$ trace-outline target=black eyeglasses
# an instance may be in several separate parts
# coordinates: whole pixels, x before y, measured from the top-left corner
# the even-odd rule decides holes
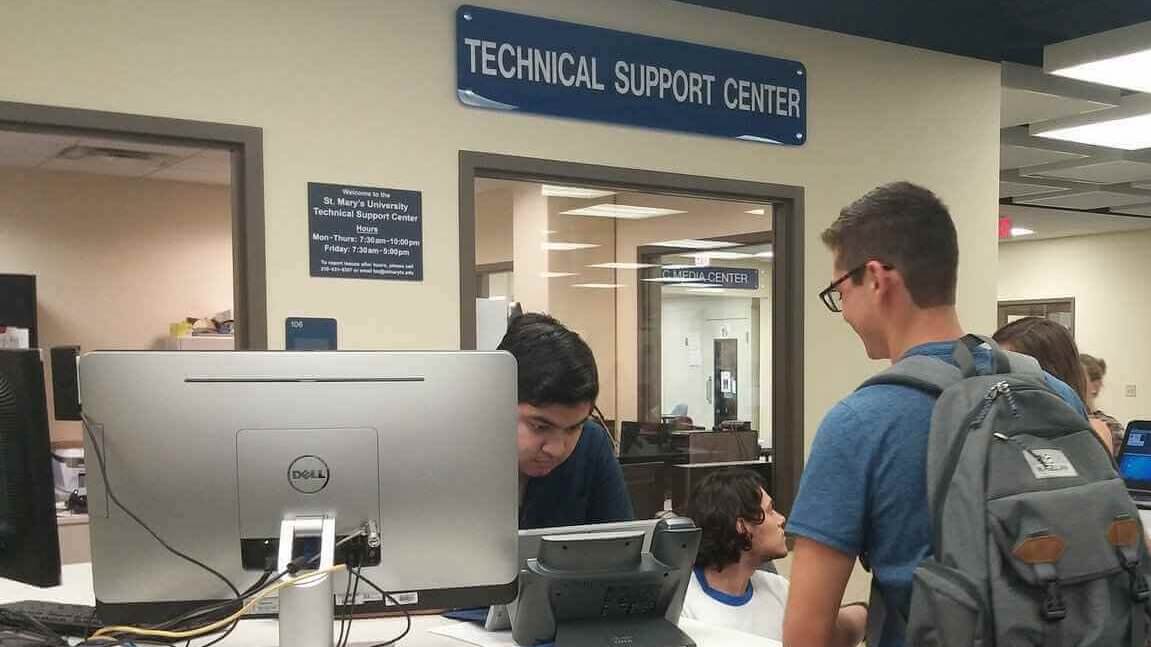
[[[856,276],[866,268],[868,263],[876,259],[871,259],[847,272],[829,284],[828,287],[819,293],[819,297],[823,303],[831,312],[836,313],[842,312],[842,294],[837,287],[848,279]],[[886,270],[893,270],[892,266],[883,263],[881,267]]]

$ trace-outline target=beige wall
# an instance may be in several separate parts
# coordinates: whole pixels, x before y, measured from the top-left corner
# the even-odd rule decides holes
[[[455,99],[455,3],[444,0],[225,1],[113,4],[46,0],[5,3],[0,33],[0,99],[258,126],[263,130],[270,346],[282,349],[282,321],[287,314],[336,316],[345,347],[450,348],[458,345],[458,154],[461,149],[802,186],[806,189],[806,404],[808,440],[828,406],[879,367],[865,359],[859,343],[839,318],[824,311],[814,294],[829,280],[830,262],[816,236],[841,206],[878,183],[905,178],[934,188],[953,207],[959,229],[962,256],[960,306],[969,328],[986,329],[994,324],[1000,79],[999,65],[717,11],[668,0],[492,0],[491,7],[803,61],[809,76],[808,144],[789,148],[635,128],[464,108]],[[422,283],[308,278],[306,187],[309,180],[421,190],[424,196],[425,279]]]
[[[573,273],[577,276],[549,278],[549,297],[547,311],[582,336],[588,343],[596,359],[600,385],[599,408],[607,419],[617,419],[617,372],[619,365],[628,363],[617,354],[617,335],[614,324],[616,311],[622,304],[617,301],[619,289],[574,287],[583,284],[615,284],[626,279],[627,272],[589,266],[616,261],[615,244],[618,221],[612,218],[586,217],[563,215],[563,211],[587,205],[588,201],[565,198],[548,198],[548,238],[553,241],[576,242],[597,245],[593,248],[569,251],[537,252],[546,256],[549,272]]]
[[[0,168],[0,272],[36,274],[40,346],[79,344],[83,350],[160,348],[170,323],[191,315],[208,316],[232,307],[231,197],[227,186]],[[79,422],[53,421],[54,440],[80,440]]]
[[[1151,246],[1151,230],[1121,233],[1012,243],[1000,245],[999,298],[1005,300],[1074,297],[1076,342],[1081,351],[1105,358],[1108,372],[1098,406],[1122,421],[1151,418],[1151,338],[1147,335],[1151,321],[1151,289],[1147,280]],[[1124,385],[1135,385],[1137,397],[1125,398]]]
[[[515,299],[521,303],[525,311],[545,310],[549,301],[549,281],[543,274],[548,271],[548,258],[541,246],[547,241],[548,219],[547,199],[540,194],[538,188],[522,185],[513,188],[513,213],[514,225],[508,233],[513,239],[513,294]]]
[[[513,261],[513,247],[512,230],[514,203],[512,191],[505,188],[478,193],[475,198],[476,222],[476,263],[480,265]]]

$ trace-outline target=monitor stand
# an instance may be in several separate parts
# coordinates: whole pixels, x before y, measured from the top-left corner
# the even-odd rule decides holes
[[[624,644],[630,647],[695,647],[694,641],[673,623],[662,617],[619,618],[601,618],[590,620],[562,621],[557,622],[554,647],[617,647]]]
[[[280,590],[278,619],[279,647],[332,647],[334,614],[333,603],[333,586],[331,574],[326,572],[310,577],[305,570],[296,576],[296,582]],[[293,555],[294,540],[302,538],[320,538],[320,547],[318,569],[330,568],[334,565],[335,539],[335,518],[331,516],[283,518],[281,524],[277,570],[281,572],[288,568],[288,564],[301,555]]]

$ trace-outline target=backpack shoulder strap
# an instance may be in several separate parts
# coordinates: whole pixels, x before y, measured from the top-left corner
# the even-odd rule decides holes
[[[1008,359],[1010,368],[1010,372],[1021,374],[1031,377],[1041,378],[1045,377],[1044,371],[1034,357],[1011,351],[1002,351]]]
[[[865,381],[859,388],[861,389],[869,386],[886,384],[907,386],[937,396],[949,387],[963,380],[965,376],[960,369],[939,358],[923,356],[912,356],[901,360],[890,368]]]

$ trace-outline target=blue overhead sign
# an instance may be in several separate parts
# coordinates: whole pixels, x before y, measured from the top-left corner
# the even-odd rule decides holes
[[[736,289],[742,289],[755,290],[759,289],[759,271],[751,268],[704,266],[689,268],[662,269],[662,277],[666,279],[679,279],[685,284],[690,283]]]
[[[457,11],[457,92],[461,102],[472,107],[525,112],[705,134],[774,144],[801,145],[806,141],[807,78],[804,66],[799,62],[464,5]]]

